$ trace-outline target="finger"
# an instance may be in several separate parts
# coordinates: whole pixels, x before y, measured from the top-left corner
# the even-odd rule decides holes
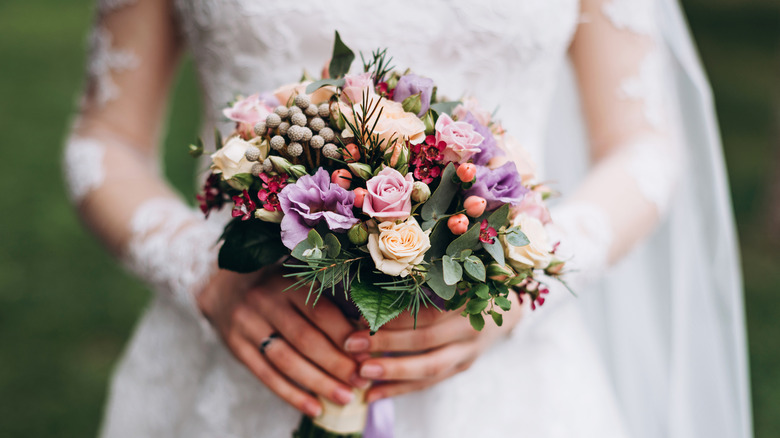
[[[453,344],[421,354],[398,357],[390,357],[374,358],[367,360],[360,365],[360,376],[367,379],[380,380],[418,380],[438,378],[451,372],[465,367],[477,357],[478,351],[475,343],[466,343],[462,342]]]
[[[301,313],[314,325],[318,328],[331,340],[334,345],[339,346],[343,345],[348,336],[355,330],[354,324],[346,317],[336,304],[325,298],[319,300],[315,306],[311,300],[307,305],[307,294],[303,291],[290,291],[286,293],[288,298]]]
[[[355,398],[350,388],[324,372],[306,359],[294,349],[282,338],[276,338],[271,341],[264,350],[265,357],[275,368],[295,382],[314,393],[326,398],[337,404],[345,405]],[[263,340],[253,340],[259,345]]]
[[[338,348],[319,330],[315,327],[294,308],[287,300],[280,302],[274,302],[275,306],[261,304],[258,310],[277,331],[299,352],[305,357],[331,375],[348,384],[358,387],[367,387],[369,382],[357,376],[357,363],[344,352]],[[287,303],[289,307],[279,306],[280,303]]]
[[[366,402],[370,403],[380,399],[398,396],[408,393],[422,390],[432,386],[463,370],[453,369],[439,377],[430,379],[380,383],[373,386],[368,390],[365,396]],[[467,365],[464,369],[468,369]]]
[[[467,319],[460,317],[446,319],[437,324],[415,329],[394,330],[383,328],[372,336],[369,331],[365,330],[354,333],[349,336],[344,344],[347,351],[352,353],[363,352],[400,352],[421,351],[440,347],[447,344],[475,338],[479,334],[470,325]]]
[[[249,370],[273,392],[283,400],[304,414],[314,417],[319,416],[322,412],[322,406],[313,396],[289,381],[272,367],[260,353],[257,346],[239,333],[235,333],[227,343],[229,347],[238,360],[244,364]]]

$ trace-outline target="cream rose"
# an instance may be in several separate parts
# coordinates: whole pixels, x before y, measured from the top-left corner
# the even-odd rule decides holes
[[[305,82],[289,84],[282,86],[273,92],[274,95],[282,105],[286,105],[294,95],[304,94],[307,86],[313,82],[311,81],[303,81]],[[333,86],[326,86],[319,89],[310,95],[309,95],[313,104],[318,104],[326,102],[335,94],[336,90]]]
[[[369,234],[368,248],[377,269],[388,275],[405,277],[410,274],[413,267],[421,263],[427,250],[431,247],[429,237],[430,231],[423,231],[414,218],[410,218],[406,221],[399,224],[392,222],[383,222],[378,225],[378,233]]]
[[[519,214],[512,221],[512,226],[518,226],[531,242],[527,246],[517,247],[510,244],[502,237],[503,243],[508,261],[511,266],[520,270],[529,268],[542,269],[546,268],[553,259],[552,248],[546,231],[541,221],[525,214]]]
[[[376,123],[373,133],[381,139],[384,139],[383,147],[386,149],[389,145],[390,140],[394,138],[400,141],[407,140],[412,144],[419,144],[425,140],[425,123],[413,113],[405,112],[401,103],[392,101],[377,96],[372,98],[370,105],[372,106],[377,105],[376,99],[380,99],[379,106],[382,111],[381,115]],[[341,102],[340,108],[345,117],[352,123],[355,121],[352,106]],[[373,126],[379,112],[378,108],[369,122],[369,126]],[[362,111],[362,105],[354,105],[355,111]]]
[[[245,154],[248,148],[253,147],[260,147],[257,145],[246,141],[238,137],[233,137],[220,149],[211,155],[212,163],[212,169],[221,172],[224,180],[228,180],[237,174],[244,173],[249,173],[254,163],[247,160]],[[261,158],[264,159],[268,151],[261,147]]]

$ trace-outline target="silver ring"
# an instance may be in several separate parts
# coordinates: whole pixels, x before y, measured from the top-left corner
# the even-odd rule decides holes
[[[272,332],[269,336],[264,339],[263,339],[258,348],[261,354],[265,355],[265,351],[270,344],[271,344],[273,340],[278,338],[281,336],[276,332]]]

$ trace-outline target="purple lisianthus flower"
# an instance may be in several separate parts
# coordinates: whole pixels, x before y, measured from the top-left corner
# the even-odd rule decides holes
[[[330,230],[345,232],[360,220],[354,217],[352,209],[355,197],[354,193],[332,183],[330,176],[325,169],[321,168],[313,176],[305,175],[294,184],[287,185],[278,195],[280,206],[284,214],[281,224],[281,238],[284,245],[291,250],[308,236],[309,231],[324,220]]]
[[[421,105],[421,111],[417,114],[420,118],[429,110],[434,84],[432,79],[423,77],[413,74],[408,74],[403,76],[399,79],[393,94],[393,100],[397,102],[402,102],[407,98],[413,95],[420,93]]]
[[[522,185],[522,179],[518,172],[514,163],[510,161],[499,167],[494,169],[490,169],[484,166],[477,166],[476,181],[472,187],[465,191],[465,197],[472,196],[479,196],[483,198],[487,201],[487,210],[494,210],[505,204],[509,204],[516,205],[520,203],[529,189]]]
[[[495,137],[489,127],[481,124],[471,112],[467,112],[465,116],[459,121],[464,121],[473,126],[474,130],[482,136],[483,140],[478,147],[480,148],[480,152],[476,153],[472,158],[474,164],[482,166],[486,166],[491,159],[497,156],[504,156],[505,152],[498,147]]]

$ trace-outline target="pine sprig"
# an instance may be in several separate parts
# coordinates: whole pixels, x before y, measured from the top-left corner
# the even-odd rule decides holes
[[[394,69],[394,66],[390,65],[392,61],[392,57],[387,58],[387,48],[379,50],[379,49],[372,52],[372,56],[370,60],[366,61],[361,51],[360,56],[363,63],[364,72],[371,72],[372,77],[377,84],[383,82],[386,75]]]
[[[315,260],[310,260],[305,264],[284,264],[285,267],[296,269],[296,272],[285,274],[284,277],[294,277],[298,280],[284,291],[295,289],[308,285],[309,289],[306,301],[307,305],[313,294],[315,297],[313,305],[316,305],[320,297],[325,290],[330,289],[332,295],[335,295],[337,286],[341,285],[346,294],[350,281],[352,272],[359,272],[364,256],[356,256],[343,252],[347,258],[323,258]]]
[[[408,306],[410,312],[414,319],[414,327],[416,330],[417,321],[417,317],[422,306],[427,308],[429,304],[435,308],[441,310],[432,300],[428,293],[423,289],[425,280],[414,273],[412,273],[406,277],[394,279],[390,281],[377,283],[376,285],[387,291],[398,293],[398,297],[396,301],[403,300],[410,296],[411,300]]]

